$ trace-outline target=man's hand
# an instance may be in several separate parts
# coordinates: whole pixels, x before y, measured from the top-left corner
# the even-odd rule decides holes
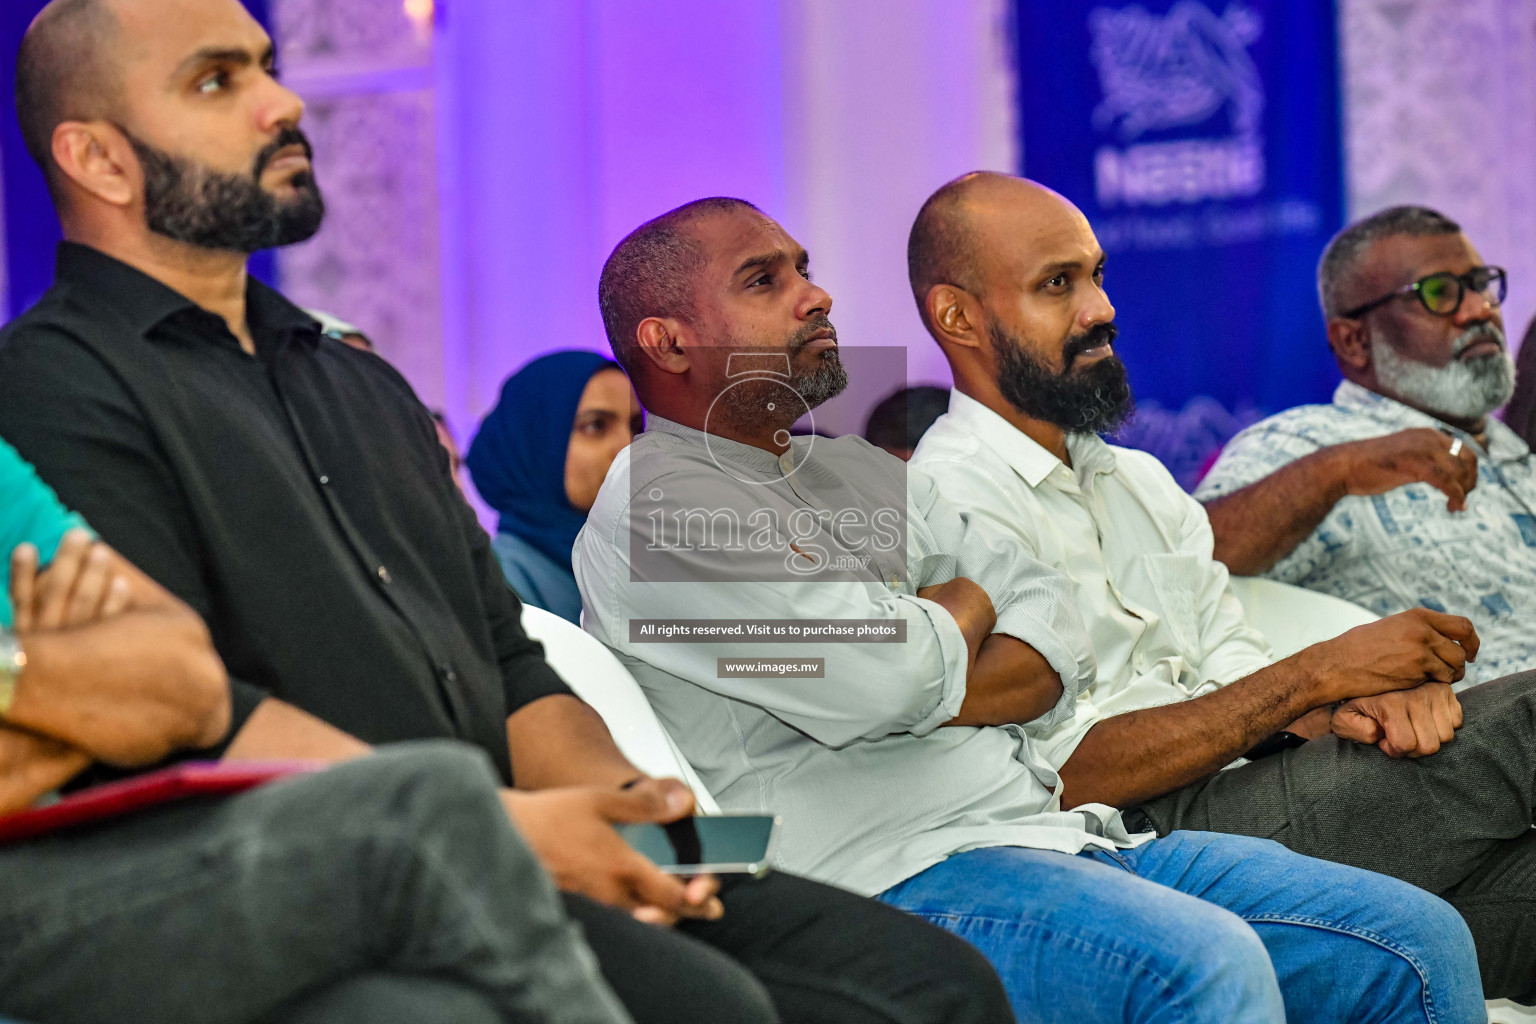
[[[37,548],[28,543],[19,544],[11,553],[11,595],[15,628],[18,633],[74,627],[116,615],[130,607],[131,590],[128,580],[114,570],[112,552],[104,545],[94,541],[86,531],[75,529],[65,534],[48,569],[39,573]]]
[[[1312,704],[1317,705],[1415,687],[1426,682],[1452,683],[1464,678],[1466,662],[1476,659],[1479,641],[1471,620],[1422,608],[1415,608],[1352,629],[1331,640],[1307,648],[1293,657],[1303,666],[1314,685]]]
[[[9,726],[58,741],[96,759],[122,768],[153,764],[179,749],[211,747],[227,733],[231,712],[228,678],[203,621],[188,607],[112,550],[80,530],[65,535],[48,570],[38,573],[36,548],[23,544],[11,552],[14,625],[28,657],[5,720]]]
[[[1389,757],[1420,757],[1435,753],[1444,743],[1452,740],[1463,719],[1461,706],[1450,686],[1442,683],[1428,683],[1413,689],[1357,698],[1346,703],[1333,715],[1332,731],[1341,737],[1363,744],[1376,744]]]
[[[662,872],[620,838],[613,826],[622,823],[659,823],[677,820],[693,812],[693,794],[677,779],[643,779],[625,791],[598,787],[569,787],[536,791],[502,790],[503,803],[522,834],[560,889],[580,893],[600,902],[632,911],[636,918],[649,923],[671,924],[680,917],[717,919],[723,912],[716,879],[703,875],[687,881]]]
[[[1422,482],[1434,486],[1447,496],[1447,511],[1465,511],[1467,495],[1477,484],[1477,458],[1469,446],[1463,445],[1456,456],[1451,455],[1452,438],[1433,428],[1414,428],[1382,437],[1340,444],[1332,448],[1333,456],[1341,460],[1341,478],[1349,494],[1359,496],[1378,495],[1408,484]]]

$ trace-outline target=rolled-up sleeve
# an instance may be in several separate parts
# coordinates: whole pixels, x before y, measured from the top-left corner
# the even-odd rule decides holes
[[[971,579],[990,596],[998,618],[993,631],[1014,637],[1036,650],[1060,676],[1063,693],[1055,706],[1032,725],[1045,729],[1073,717],[1077,695],[1094,681],[1097,669],[1090,639],[1078,607],[1070,579],[1034,557],[1016,540],[979,515],[959,513],[937,490],[925,474],[910,469],[908,480],[914,499],[941,548],[956,552],[954,575]]]
[[[769,561],[783,559],[781,552],[732,552],[730,572],[723,574],[718,552],[679,548],[670,552],[672,576],[708,582],[652,582],[634,579],[628,554],[629,503],[598,504],[576,542],[574,567],[584,601],[585,627],[613,649],[709,691],[758,707],[824,745],[835,747],[897,733],[927,734],[956,716],[964,699],[968,656],[965,640],[954,620],[939,604],[871,582],[797,581],[756,582],[776,575]],[[863,619],[902,623],[905,642],[812,642],[666,641],[630,637],[631,620],[817,621]],[[816,678],[734,675],[723,671],[721,659],[822,661],[824,675]]]

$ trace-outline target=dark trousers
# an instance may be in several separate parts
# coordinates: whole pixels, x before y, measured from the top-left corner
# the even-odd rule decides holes
[[[947,1021],[957,1024],[1010,1024],[1014,1020],[989,964],[968,945],[884,905],[784,874],[755,882],[726,883],[724,921],[665,932],[578,896],[564,896],[565,906],[597,954],[602,973],[638,1024],[800,1022],[895,1024]],[[275,1024],[420,1024],[448,1020],[456,1024],[496,1024],[502,1020],[494,1006],[473,990],[431,979],[366,974],[301,998],[275,1017]],[[698,939],[686,934],[697,929],[717,933]]]
[[[1011,1023],[1014,1019],[997,974],[977,950],[943,930],[878,902],[786,874],[772,874],[763,879],[725,880],[722,898],[727,913],[717,922],[689,922],[665,932],[577,897],[565,898],[570,915],[582,924],[605,977],[639,1024],[667,1024],[692,1021],[743,1024],[781,1020],[787,1024],[918,1024],[922,1022]],[[723,1012],[719,993],[728,992],[741,1009]]]
[[[315,776],[277,783],[237,797],[177,805],[90,829],[0,847],[0,1016],[58,1024],[152,1021],[158,1024],[420,1024],[424,1021],[607,1024],[667,1022],[1003,1022],[1011,1020],[1000,984],[978,953],[945,933],[869,900],[786,876],[736,885],[727,894],[724,921],[669,930],[641,924],[620,912],[556,892],[504,814],[487,758],[456,743],[404,744]]]
[[[1480,684],[1459,694],[1465,720],[1455,739],[1431,757],[1393,760],[1376,749],[1326,735],[1295,749],[1226,771],[1137,807],[1161,835],[1177,829],[1225,832],[1273,839],[1298,852],[1395,876],[1445,898],[1465,918],[1474,937],[1486,996],[1536,1004],[1536,834],[1532,830],[1536,793],[1536,671]]]

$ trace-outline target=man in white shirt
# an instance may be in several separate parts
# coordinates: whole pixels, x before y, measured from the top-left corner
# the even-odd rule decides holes
[[[1274,664],[1264,639],[1248,626],[1221,564],[1212,559],[1212,534],[1203,510],[1150,455],[1107,445],[1096,434],[1115,428],[1133,405],[1124,367],[1114,353],[1114,311],[1103,288],[1104,255],[1083,215],[1061,196],[1023,179],[978,173],[951,182],[924,204],[909,241],[909,270],[923,320],[952,365],[956,386],[949,411],[925,436],[913,460],[964,513],[1008,531],[1026,551],[1072,578],[1097,658],[1097,676],[1082,688],[1072,720],[1029,726],[1062,781],[1065,807],[1089,800],[1126,808],[1132,821],[1166,832],[1192,828],[1274,838],[1298,852],[1382,871],[1446,896],[1466,917],[1477,940],[1488,996],[1530,999],[1536,994],[1536,929],[1528,908],[1536,890],[1536,846],[1530,829],[1536,793],[1535,693],[1523,677],[1487,684],[1464,693],[1465,715],[1450,687],[1477,652],[1477,635],[1466,619],[1419,608],[1361,627]],[[1332,704],[1332,735],[1225,771],[1219,770],[1316,709],[1324,732]]]
[[[976,518],[961,516],[924,476],[858,438],[790,437],[789,427],[847,384],[825,291],[810,282],[806,251],[758,209],[736,199],[695,202],[642,225],[618,246],[604,267],[599,293],[610,342],[650,414],[648,428],[614,463],[574,549],[587,629],[619,653],[706,784],[726,809],[782,814],[781,865],[916,912],[971,940],[998,966],[1016,1013],[1025,1021],[1154,1020],[1176,1005],[1186,1021],[1282,1021],[1287,1010],[1310,1021],[1426,1019],[1426,1006],[1453,1019],[1477,1020],[1480,1000],[1462,925],[1442,903],[1394,880],[1293,855],[1272,842],[1186,832],[1159,839],[1130,835],[1109,806],[1061,807],[1061,780],[1038,755],[1023,725],[1067,719],[1095,664],[1068,582]]]
[[[1264,420],[1234,437],[1195,494],[1206,506],[1216,540],[1215,555],[1235,573],[1264,575],[1344,598],[1384,615],[1420,605],[1468,616],[1480,634],[1479,673],[1485,680],[1536,667],[1536,459],[1519,435],[1490,414],[1511,398],[1515,367],[1507,349],[1500,308],[1506,288],[1504,270],[1487,265],[1457,224],[1427,207],[1386,209],[1344,229],[1328,244],[1317,275],[1329,343],[1343,376],[1331,403],[1299,406]]]

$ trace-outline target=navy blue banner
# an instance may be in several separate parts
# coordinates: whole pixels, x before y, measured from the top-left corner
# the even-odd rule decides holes
[[[1314,282],[1315,265],[1327,240],[1341,225],[1343,201],[1335,9],[1329,0],[1200,0],[1064,3],[1059,0],[1016,0],[1024,172],[1065,195],[1085,211],[1109,257],[1106,284],[1121,330],[1120,348],[1140,400],[1175,411],[1202,395],[1245,417],[1327,397],[1337,376],[1324,336]]]

